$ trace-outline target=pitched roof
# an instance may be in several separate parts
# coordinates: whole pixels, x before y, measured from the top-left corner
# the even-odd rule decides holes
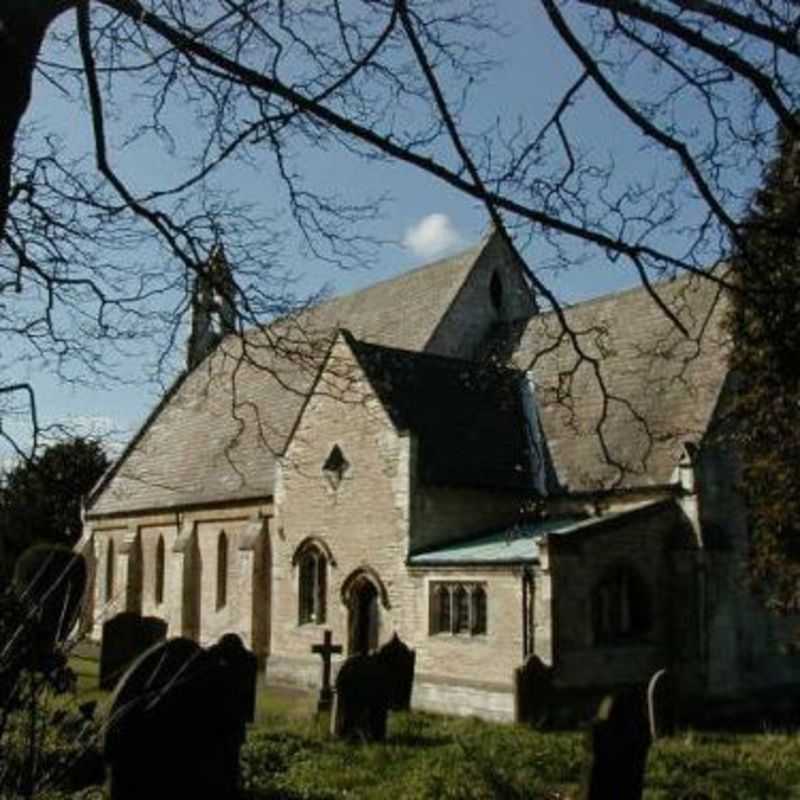
[[[344,324],[359,338],[414,350],[425,347],[488,241],[484,239],[476,247],[358,291],[326,302],[241,337],[228,337],[192,373],[182,375],[148,418],[107,475],[100,481],[88,503],[89,515],[129,512],[271,496],[273,490],[275,458],[281,451],[336,330]]]
[[[535,484],[532,448],[530,444],[521,385],[525,374],[488,363],[479,363],[427,353],[414,352],[361,342],[344,330],[345,338],[380,401],[398,430],[414,432],[418,438],[418,466],[420,479],[426,484],[532,491]]]
[[[663,303],[688,328],[689,338],[683,335],[643,287],[589,301],[565,310],[564,318],[586,356],[597,362],[582,360],[554,312],[530,319],[514,356],[514,364],[521,369],[532,369],[542,424],[561,487],[575,492],[622,487],[633,488],[669,483],[686,441],[699,442],[709,425],[727,373],[728,338],[722,326],[726,303],[724,293],[715,282],[692,276],[654,286]]]

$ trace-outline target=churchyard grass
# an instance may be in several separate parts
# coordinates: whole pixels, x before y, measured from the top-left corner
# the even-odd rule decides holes
[[[384,800],[451,798],[475,799],[536,798],[576,798],[584,763],[583,737],[579,732],[544,733],[520,727],[414,713],[391,715],[386,744],[348,744],[327,738],[325,727],[297,717],[269,715],[251,730],[241,758],[249,800],[273,800],[277,798],[320,800],[345,797]],[[764,733],[742,734],[688,732],[654,743],[647,764],[644,800],[676,800],[691,791],[704,791],[711,800],[779,800],[800,797],[800,736],[796,733]]]
[[[583,738],[580,732],[543,733],[523,727],[416,713],[391,713],[386,744],[349,744],[331,739],[327,734],[329,717],[314,719],[315,695],[272,687],[260,692],[256,724],[251,726],[241,757],[247,800],[325,800],[343,797],[388,800],[439,798],[575,798],[584,764]],[[731,733],[690,731],[654,743],[647,762],[645,800],[675,800],[691,790],[704,792],[713,800],[788,800],[800,797],[800,734],[793,732]],[[97,690],[97,669],[91,663],[73,659],[70,663],[78,673],[78,701],[102,698],[108,694]]]

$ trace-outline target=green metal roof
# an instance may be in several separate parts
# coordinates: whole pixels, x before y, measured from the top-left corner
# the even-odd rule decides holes
[[[517,563],[536,563],[539,558],[539,544],[545,536],[572,534],[600,524],[606,524],[614,520],[659,503],[645,503],[623,511],[597,516],[584,517],[573,516],[524,522],[509,527],[479,535],[472,539],[449,544],[410,556],[407,563],[411,566],[499,565]]]

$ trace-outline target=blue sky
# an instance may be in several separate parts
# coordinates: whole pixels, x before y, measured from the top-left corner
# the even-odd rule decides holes
[[[313,261],[295,238],[285,247],[287,267],[297,276],[296,292],[310,294],[327,285],[334,293],[349,291],[473,244],[487,228],[487,215],[474,202],[436,180],[407,166],[360,160],[342,150],[320,152],[313,149],[303,153],[304,174],[316,184],[358,201],[389,191],[392,198],[373,231],[387,242],[363,268],[342,272]],[[503,62],[476,84],[463,121],[469,129],[479,131],[499,118],[510,125],[518,115],[528,119],[535,127],[549,117],[562,92],[578,75],[577,65],[551,31],[548,22],[529,9],[535,4],[498,3],[509,33],[497,49]],[[132,383],[102,389],[60,385],[54,378],[29,365],[20,375],[35,383],[43,422],[69,421],[86,431],[103,434],[112,430],[120,440],[138,425],[159,397],[163,386],[144,380],[150,369],[133,357],[121,365],[121,376]],[[618,114],[599,98],[587,103],[582,112],[585,127],[573,131],[584,147],[597,155],[610,153],[621,176],[641,174],[644,178],[660,168],[642,148],[642,141],[619,125]],[[87,151],[91,140],[86,111],[74,98],[65,100],[54,88],[40,80],[36,85],[28,118],[63,136],[67,147],[77,153]],[[599,253],[572,271],[542,275],[564,301],[572,302],[634,284],[636,277],[627,267],[612,265]],[[138,147],[114,156],[117,166],[139,185],[161,184],[166,176],[179,175],[184,167],[179,154],[172,156]],[[268,167],[261,173],[237,167],[225,175],[226,186],[280,220],[286,216],[279,193],[274,192],[274,175]],[[548,257],[544,247],[533,241],[526,248],[524,255],[532,267],[546,266]],[[190,141],[194,122],[186,120],[185,134]],[[173,369],[180,367],[180,351],[174,352]]]

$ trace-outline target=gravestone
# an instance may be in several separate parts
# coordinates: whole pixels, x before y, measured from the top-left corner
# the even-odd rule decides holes
[[[604,699],[587,733],[586,743],[588,759],[580,796],[581,800],[641,800],[647,756],[651,742],[649,724],[645,708],[645,700],[641,691],[628,689]]]
[[[230,688],[242,718],[249,722],[255,722],[257,694],[258,659],[255,654],[247,649],[238,635],[231,633],[224,635],[217,644],[210,648],[210,652],[223,665],[228,669],[232,677]]]
[[[69,637],[78,620],[88,579],[87,567],[84,557],[67,548],[54,545],[35,545],[24,551],[15,564],[13,582],[17,596],[31,611],[32,629],[28,632],[34,660],[33,667],[41,671],[50,671],[64,656],[57,650]]]
[[[207,797],[230,800],[238,797],[239,769],[239,752],[245,736],[247,710],[243,692],[236,682],[243,672],[236,644],[228,640],[206,650],[190,640],[178,638],[158,643],[138,658],[121,679],[113,693],[104,730],[103,755],[110,768],[110,800],[138,800],[142,798]]]
[[[134,660],[155,644],[165,639],[167,632],[167,622],[155,617],[143,617],[133,612],[121,612],[104,623],[102,635],[99,674],[99,688],[110,690]]]
[[[317,707],[318,713],[330,711],[333,703],[333,694],[330,681],[331,675],[331,658],[333,654],[341,654],[343,649],[341,645],[333,644],[331,631],[327,628],[324,632],[322,644],[316,644],[311,646],[311,652],[320,655],[322,659],[322,678]]]
[[[647,690],[647,704],[651,737],[655,739],[674,734],[676,723],[676,694],[674,690],[674,683],[670,674],[666,669],[661,669],[654,674],[649,682]]]
[[[386,682],[388,709],[397,711],[409,710],[411,705],[416,653],[402,642],[395,631],[391,640],[382,646],[377,652],[376,656],[383,678]]]
[[[385,740],[389,701],[389,694],[385,677],[376,654],[352,656],[346,659],[339,670],[336,680],[336,692],[331,723],[331,734],[340,738],[373,742]]]
[[[514,687],[515,721],[519,723],[529,724],[534,726],[544,724],[548,718],[553,690],[552,683],[552,667],[547,666],[537,655],[529,655],[521,667],[516,668],[514,672]]]

